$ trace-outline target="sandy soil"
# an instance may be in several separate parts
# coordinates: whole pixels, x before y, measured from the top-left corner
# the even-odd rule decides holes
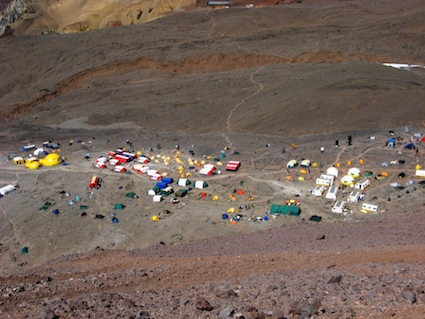
[[[0,199],[0,260],[1,283],[0,312],[1,316],[52,318],[56,317],[197,318],[282,318],[319,316],[325,318],[422,318],[425,310],[423,211],[425,190],[414,176],[417,163],[423,166],[423,145],[415,140],[419,153],[403,148],[415,132],[424,133],[424,74],[420,69],[400,70],[381,65],[386,62],[423,64],[423,3],[412,0],[401,5],[386,1],[362,3],[324,1],[283,5],[258,9],[202,10],[178,14],[143,25],[99,30],[73,35],[17,36],[0,38],[0,137],[0,185],[20,185],[17,190]],[[170,204],[168,198],[156,204],[146,192],[155,184],[129,168],[129,175],[93,168],[94,159],[120,146],[173,158],[179,143],[186,173],[191,172],[190,181],[205,180],[209,186],[204,190],[194,189],[177,204]],[[349,204],[349,215],[331,214],[332,201],[309,195],[317,177],[329,167],[341,162],[340,177],[349,170],[348,161],[363,171],[374,172],[364,200],[381,206],[381,214],[361,214],[361,203]],[[71,165],[29,170],[8,161],[8,156],[26,156],[21,147],[33,143],[39,146],[48,139],[61,144],[61,153]],[[239,171],[204,178],[187,164],[188,158],[203,160],[203,155],[217,157],[225,147],[229,148],[223,161],[238,160],[243,164]],[[301,201],[301,216],[279,216],[260,221],[273,204],[282,204],[289,198]],[[287,172],[286,162],[305,158],[320,164],[303,175],[298,167]],[[149,165],[177,179],[179,164],[172,159],[169,166],[159,163]],[[240,208],[241,220],[235,226],[221,217],[230,207]],[[95,173],[103,180],[99,190],[88,190],[89,178]],[[398,139],[394,149],[384,147],[391,129]],[[236,188],[244,191],[234,203],[227,200]],[[405,164],[382,167],[382,162],[404,160]],[[323,218],[320,224],[308,221],[313,214]],[[390,175],[381,181],[374,178],[384,170]],[[405,189],[390,188],[392,182],[399,182]],[[122,203],[127,207],[117,212],[113,204]],[[347,135],[353,136],[353,145],[347,146]],[[47,202],[53,204],[46,210],[38,210]],[[153,215],[164,217],[157,222],[150,221]],[[139,198],[125,197],[132,190]],[[349,194],[347,189],[338,196],[343,199]],[[411,133],[404,133],[404,125],[410,126]],[[112,225],[112,215],[120,220]],[[73,206],[67,203],[80,198]],[[30,250],[22,255],[24,246]]]

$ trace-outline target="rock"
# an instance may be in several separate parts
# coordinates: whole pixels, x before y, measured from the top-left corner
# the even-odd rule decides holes
[[[342,278],[342,276],[340,275],[336,275],[338,276],[331,276],[333,277],[329,280],[327,284],[339,284],[341,282]]]
[[[217,297],[222,298],[232,297],[236,297],[238,296],[236,292],[232,289],[228,289],[230,290],[227,290],[223,292],[217,294]]]
[[[278,290],[278,286],[273,284],[274,285],[269,285],[266,289],[266,290],[264,291],[269,292],[273,291]]]
[[[264,313],[260,312],[257,308],[251,305],[250,305],[246,307],[245,311],[246,315],[245,314],[244,318],[249,319],[264,319],[265,317]]]
[[[416,302],[417,298],[416,297],[416,293],[409,288],[405,288],[402,292],[401,294],[403,298],[411,302],[412,304]]]
[[[179,305],[183,305],[182,306],[186,305],[189,301],[189,300],[185,298],[181,298],[179,301]]]
[[[282,310],[278,310],[274,312],[272,316],[273,319],[286,319],[287,317],[285,316],[285,312]]]
[[[312,310],[310,305],[307,305],[301,308],[299,314],[300,312],[299,317],[302,318],[310,318],[312,314]]]
[[[229,306],[224,309],[220,311],[219,316],[221,318],[226,318],[230,317],[234,314],[234,310],[233,306],[229,305],[231,306]]]
[[[195,308],[199,310],[208,311],[209,311],[213,310],[213,306],[204,298],[202,297],[198,297],[195,302]]]
[[[311,306],[312,314],[314,315],[319,313],[321,306],[321,301],[319,299],[315,299],[310,305]]]
[[[150,318],[150,316],[149,312],[145,311],[142,310],[142,311],[137,312],[135,315],[135,319],[146,319]]]
[[[424,302],[425,302],[425,287],[422,287],[418,289],[417,292],[417,297]]]
[[[53,311],[53,310],[50,309],[48,310],[47,311],[45,317],[45,319],[59,319],[59,315],[58,317]]]

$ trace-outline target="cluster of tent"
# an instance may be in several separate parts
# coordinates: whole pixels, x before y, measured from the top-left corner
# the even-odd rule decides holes
[[[51,154],[47,154],[45,158],[41,158],[31,157],[25,160],[21,157],[17,157],[13,158],[14,164],[17,165],[24,164],[25,162],[25,168],[28,168],[33,170],[38,168],[41,166],[54,166],[58,165],[63,162],[61,158],[60,158],[59,154],[55,153],[49,153]]]
[[[287,164],[287,168],[296,168],[294,167],[298,166],[298,161],[294,159],[291,159]],[[310,160],[306,159],[305,159],[301,161],[300,166],[304,168],[307,168],[311,166],[311,164]],[[317,163],[314,163],[313,166],[316,167],[317,167]]]

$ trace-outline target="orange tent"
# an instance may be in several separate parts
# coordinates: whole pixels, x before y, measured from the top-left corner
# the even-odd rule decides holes
[[[237,189],[237,194],[240,195],[244,195],[244,191],[240,189],[238,191]]]
[[[288,176],[290,175],[286,176],[286,180],[291,181],[293,179],[292,176]]]
[[[207,192],[202,192],[200,195],[201,198],[205,198],[207,194],[205,193]]]

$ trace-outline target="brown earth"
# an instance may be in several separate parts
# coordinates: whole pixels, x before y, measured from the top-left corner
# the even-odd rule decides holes
[[[1,280],[0,313],[2,317],[62,318],[81,317],[106,318],[273,318],[310,317],[333,318],[424,318],[425,306],[423,209],[425,190],[414,176],[416,164],[423,164],[423,145],[414,140],[419,152],[403,149],[413,134],[403,132],[406,124],[415,132],[423,132],[425,90],[424,69],[399,70],[381,65],[385,62],[424,64],[424,4],[418,0],[403,1],[314,1],[251,9],[237,8],[222,10],[202,9],[176,14],[146,24],[105,29],[69,35],[11,36],[0,39],[0,185],[19,184],[19,189],[0,199],[0,264]],[[206,200],[199,199],[202,190],[194,189],[175,206],[166,200],[156,205],[146,192],[154,183],[138,173],[124,174],[92,168],[93,159],[115,148],[125,146],[128,138],[136,151],[152,148],[151,155],[175,157],[175,143],[180,145],[185,171],[193,173],[192,180],[205,179],[208,183]],[[328,167],[342,162],[341,177],[348,169],[348,159],[357,165],[360,158],[365,161],[360,170],[380,173],[384,168],[390,176],[383,180],[371,179],[372,186],[365,193],[365,200],[381,205],[381,214],[361,214],[360,205],[350,204],[348,216],[329,213],[332,201],[309,195],[315,179]],[[71,165],[30,171],[12,164],[6,156],[25,155],[21,146],[33,143],[39,146],[46,140],[62,143],[61,153]],[[202,160],[202,154],[218,157],[225,146],[230,147],[224,160],[241,160],[242,168],[235,174],[229,172],[206,178],[188,166],[189,149],[194,150],[194,159]],[[283,203],[291,197],[301,200],[301,216],[281,216],[260,221],[273,203]],[[321,164],[303,176],[297,167],[288,173],[295,181],[287,181],[286,161],[307,158]],[[235,226],[220,217],[231,206],[241,207],[242,220]],[[150,166],[177,179],[177,164],[173,159],[167,167],[162,162]],[[91,174],[98,174],[103,180],[101,188],[91,194],[87,187]],[[398,138],[394,150],[384,147],[390,129]],[[228,203],[228,195],[240,187],[246,194]],[[380,163],[405,159],[405,164],[382,168]],[[66,205],[78,196],[87,209]],[[112,209],[117,201],[127,206],[120,212]],[[307,220],[314,214],[323,218],[319,224]],[[130,190],[139,195],[138,199],[124,197]],[[150,220],[155,213],[163,217],[157,224]],[[399,182],[404,189],[390,188],[392,182]],[[39,210],[47,201],[53,205],[46,211]],[[353,146],[346,145],[347,135],[353,136]],[[111,223],[112,214],[120,219],[118,225]],[[30,248],[28,254],[20,253],[23,246]],[[406,178],[398,179],[399,172],[406,172]],[[172,215],[161,215],[166,208]],[[339,198],[349,195],[344,189]]]

